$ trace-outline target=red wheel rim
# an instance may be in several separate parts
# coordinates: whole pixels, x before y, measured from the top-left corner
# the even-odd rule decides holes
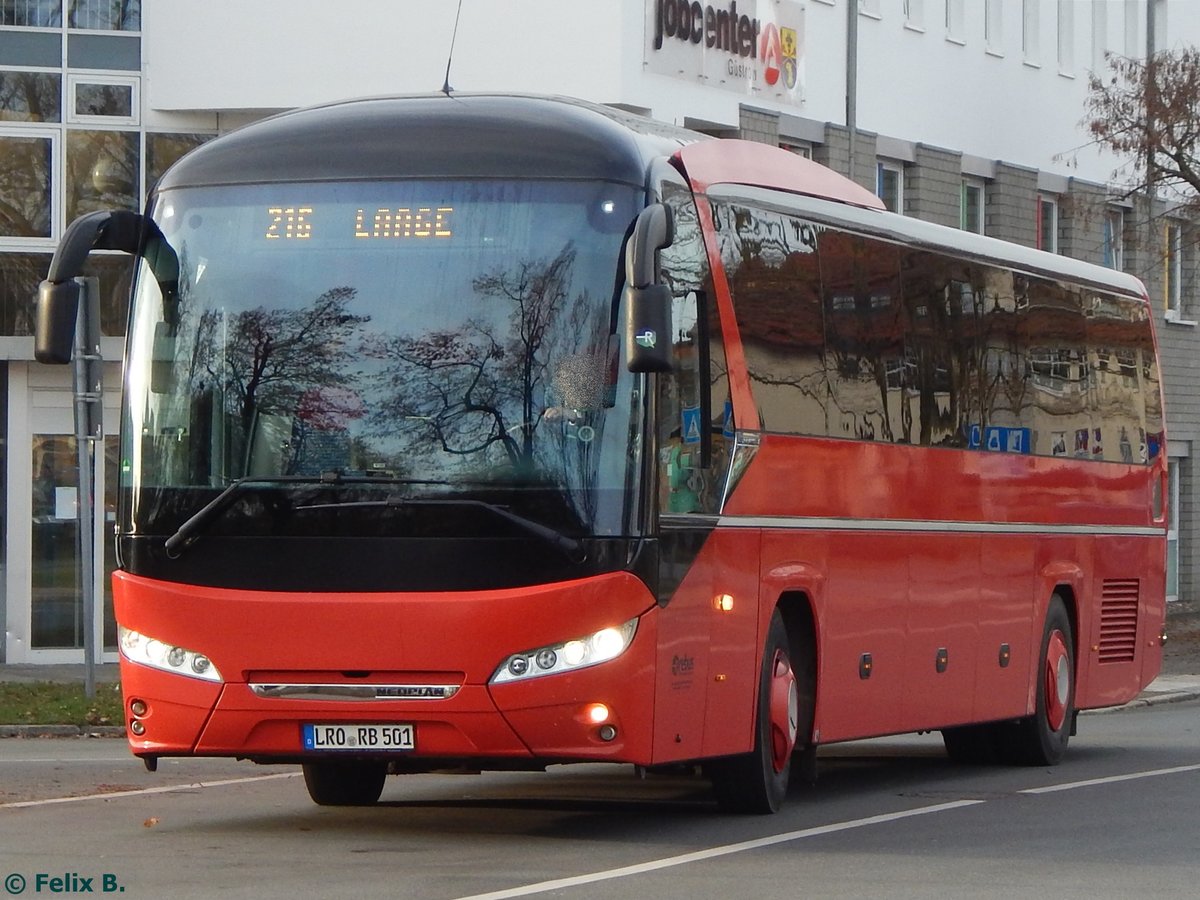
[[[1055,630],[1051,635],[1048,643],[1044,676],[1045,715],[1047,723],[1052,731],[1057,732],[1062,728],[1066,718],[1071,686],[1071,661],[1065,638],[1061,631]]]
[[[796,743],[798,728],[798,696],[795,677],[787,657],[781,650],[777,650],[771,665],[769,692],[769,734],[773,767],[776,773],[782,772],[788,763]]]

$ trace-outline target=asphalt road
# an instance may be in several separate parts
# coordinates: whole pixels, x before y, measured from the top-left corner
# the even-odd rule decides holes
[[[295,768],[269,769],[220,760],[163,761],[157,774],[146,773],[118,740],[0,740],[0,873],[10,894],[121,893],[136,897],[347,897],[434,898],[548,896],[576,898],[885,897],[1122,897],[1152,893],[1157,897],[1195,897],[1200,874],[1194,815],[1200,807],[1200,701],[1086,715],[1063,766],[1022,769],[954,766],[946,760],[937,735],[883,739],[824,749],[818,785],[794,791],[784,812],[772,817],[721,817],[698,779],[656,776],[641,780],[630,767],[559,767],[548,773],[391,778],[378,808],[321,808],[310,804]]]

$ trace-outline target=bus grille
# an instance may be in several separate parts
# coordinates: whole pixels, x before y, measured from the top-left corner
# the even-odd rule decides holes
[[[1134,580],[1105,580],[1102,585],[1100,621],[1099,663],[1116,663],[1133,662],[1136,654],[1140,582]]]

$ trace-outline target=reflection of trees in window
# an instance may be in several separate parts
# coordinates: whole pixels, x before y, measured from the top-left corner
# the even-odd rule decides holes
[[[129,117],[133,115],[132,99],[133,95],[132,87],[128,85],[87,83],[77,83],[75,87],[75,114],[82,116],[94,116]]]
[[[904,333],[899,294],[899,260],[895,246],[828,229],[820,234],[818,258],[825,304],[825,350],[831,400],[844,423],[838,436],[850,436],[868,440],[895,441],[888,391],[888,364],[901,353]]]
[[[257,413],[295,413],[305,398],[311,406],[321,388],[345,388],[350,382],[357,348],[351,345],[355,330],[369,318],[352,314],[347,308],[357,293],[355,288],[339,287],[326,291],[309,304],[295,309],[268,309],[260,307],[235,314],[227,321],[223,310],[207,310],[201,318],[196,339],[196,370],[199,376],[224,392],[227,409],[240,417],[244,433],[249,431]],[[335,405],[347,406],[353,402],[338,391],[325,391]]]
[[[51,233],[52,212],[51,207],[52,149],[50,138],[3,136],[0,140],[0,237],[49,237]]]
[[[823,361],[824,325],[821,301],[821,277],[816,255],[818,229],[802,220],[779,214],[719,203],[714,210],[714,219],[750,379],[757,387],[755,392],[763,427],[771,431],[824,435],[827,430],[826,411],[830,389]]]
[[[61,76],[50,73],[18,72],[0,72],[0,121],[41,122],[57,122],[61,120],[60,103]]]
[[[514,466],[533,462],[535,433],[543,418],[547,374],[553,352],[566,340],[576,347],[581,337],[571,332],[573,319],[566,311],[576,251],[570,242],[551,260],[525,260],[476,278],[472,286],[479,297],[501,301],[509,310],[504,326],[481,314],[455,329],[377,339],[368,353],[383,360],[381,406],[372,412],[374,429],[386,433],[402,428],[413,433],[416,440],[447,453],[462,456],[479,453],[497,444]],[[586,297],[579,297],[575,306],[587,308]]]
[[[51,258],[50,254],[1,253],[0,258],[0,335],[33,335],[34,301],[39,283],[46,276]]]
[[[211,139],[213,135],[198,134],[148,133],[146,137],[146,175],[148,190],[151,190],[165,171],[186,153]]]
[[[134,132],[68,130],[66,145],[66,208],[68,222],[91,211],[121,208],[135,210],[139,204],[140,159],[138,134]]]

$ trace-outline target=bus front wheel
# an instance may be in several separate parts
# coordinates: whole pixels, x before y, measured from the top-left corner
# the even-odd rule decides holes
[[[387,773],[387,763],[362,761],[304,763],[303,768],[304,781],[310,797],[316,804],[324,806],[366,806],[375,804],[381,795]]]
[[[1014,764],[1036,766],[1058,764],[1066,752],[1074,715],[1075,662],[1073,628],[1063,599],[1055,593],[1048,607],[1037,670],[1036,705],[1034,714],[1013,724],[1005,737],[1003,752],[1008,761]]]
[[[764,649],[758,696],[754,750],[748,754],[711,761],[705,768],[711,780],[718,805],[726,812],[767,814],[780,810],[787,793],[793,752],[796,748],[800,719],[800,701],[796,675],[792,665],[787,631],[780,613],[776,611],[772,619]]]

